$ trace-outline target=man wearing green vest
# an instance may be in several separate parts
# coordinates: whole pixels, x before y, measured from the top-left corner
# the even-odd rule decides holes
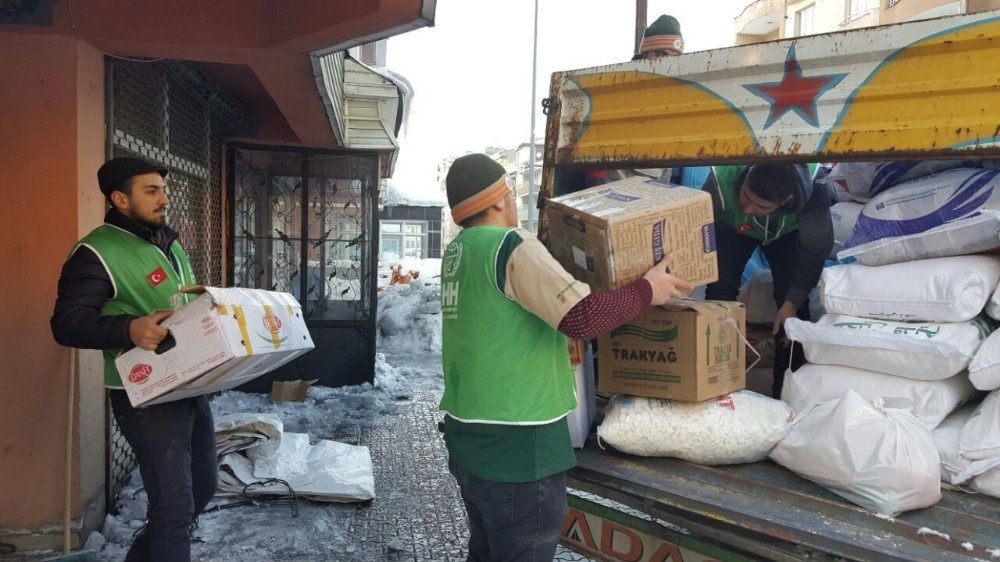
[[[781,165],[715,166],[703,188],[713,196],[720,280],[707,286],[706,299],[733,301],[737,299],[743,270],[754,251],[759,247],[770,265],[774,284],[774,298],[778,309],[771,328],[775,338],[775,359],[772,392],[774,397],[780,397],[785,371],[789,366],[791,349],[783,333],[784,320],[793,317],[809,320],[808,296],[819,280],[826,258],[832,249],[833,235],[829,193],[824,185],[813,182],[814,166],[802,164]]]
[[[445,388],[440,407],[445,413],[445,439],[449,454],[449,468],[459,484],[467,512],[470,531],[469,561],[551,562],[566,513],[565,471],[575,465],[566,416],[577,404],[575,380],[569,361],[567,336],[587,340],[626,323],[652,304],[661,305],[671,298],[689,295],[693,287],[666,272],[669,258],[651,269],[640,279],[615,291],[592,293],[587,285],[574,280],[531,233],[516,228],[519,221],[511,183],[502,166],[481,153],[456,158],[446,177],[447,195],[453,219],[464,228],[446,249],[442,263],[441,290],[443,327],[442,356]]]
[[[196,283],[188,257],[177,242],[178,233],[166,226],[167,199],[164,180],[168,170],[139,158],[115,158],[105,163],[97,172],[100,189],[111,207],[101,225],[77,243],[62,270],[55,309],[51,324],[55,340],[63,346],[104,350],[104,380],[117,424],[136,456],[148,499],[147,524],[131,546],[126,561],[190,561],[190,526],[214,494],[217,474],[214,425],[207,398],[202,396],[140,408],[132,408],[113,361],[120,350],[135,346],[154,351],[168,333],[159,323],[171,314],[171,298],[181,286]]]

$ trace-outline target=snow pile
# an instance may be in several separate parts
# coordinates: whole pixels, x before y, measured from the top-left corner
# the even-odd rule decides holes
[[[668,456],[708,465],[748,463],[763,460],[788,430],[794,417],[792,410],[782,402],[748,391],[741,391],[703,402],[684,402],[619,395],[614,397],[608,406],[604,421],[598,429],[599,438],[626,453],[644,456]]]
[[[428,189],[420,190],[412,188],[412,186],[402,187],[396,184],[396,182],[390,181],[387,187],[386,194],[385,207],[407,206],[422,207],[447,207],[447,200],[445,195],[441,190]]]
[[[408,284],[389,286],[379,294],[377,317],[377,346],[391,348],[395,353],[416,352],[441,352],[442,322],[440,303],[440,283],[427,283],[422,276]]]

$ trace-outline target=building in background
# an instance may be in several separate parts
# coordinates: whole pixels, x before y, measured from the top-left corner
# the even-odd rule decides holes
[[[993,0],[757,0],[748,3],[742,13],[735,18],[736,34],[736,44],[740,45],[787,38],[946,16],[1000,9],[1000,1]]]
[[[388,262],[409,258],[441,258],[442,244],[442,218],[443,210],[446,206],[446,199],[441,195],[418,197],[401,192],[390,182],[387,187],[387,195],[379,212],[380,231],[379,252],[379,261]]]
[[[72,244],[102,222],[106,206],[96,184],[96,170],[107,158],[137,154],[168,168],[169,224],[177,229],[200,283],[288,290],[300,298],[317,348],[283,375],[289,378],[325,378],[328,385],[373,381],[378,184],[392,172],[408,93],[406,81],[378,66],[378,40],[434,23],[436,2],[428,0],[254,1],[235,7],[232,2],[99,0],[81,1],[20,0],[0,2],[0,115],[0,163],[5,179],[0,188],[6,214],[0,225],[0,264],[19,274],[0,279],[0,307],[15,321],[0,326],[0,369],[11,392],[0,401],[0,452],[0,556],[30,550],[61,550],[65,472],[71,463],[70,511],[75,546],[102,522],[107,508],[131,468],[131,455],[107,414],[101,352],[83,349],[75,358],[53,341],[49,327],[60,269]],[[67,419],[73,420],[74,434],[66,444]]]

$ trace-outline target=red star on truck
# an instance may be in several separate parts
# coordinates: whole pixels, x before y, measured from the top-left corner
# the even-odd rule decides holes
[[[790,48],[784,66],[784,73],[780,82],[749,84],[742,86],[771,104],[770,111],[764,126],[765,129],[769,127],[783,115],[791,110],[812,126],[819,127],[816,103],[818,98],[825,92],[834,87],[845,77],[846,73],[809,76],[804,76],[795,54],[794,43]]]

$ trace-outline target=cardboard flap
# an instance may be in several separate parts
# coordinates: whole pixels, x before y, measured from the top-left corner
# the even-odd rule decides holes
[[[228,306],[238,305],[245,307],[277,306],[284,307],[290,307],[301,310],[301,306],[292,294],[237,287],[222,288],[214,287],[203,287],[205,293],[210,295],[214,304]]]
[[[704,301],[692,299],[673,299],[660,307],[664,309],[675,311],[691,310],[700,313],[721,313],[746,308],[743,303],[736,301]]]
[[[319,379],[314,379],[310,380],[282,381],[273,381],[270,399],[272,403],[281,403],[290,401],[303,402],[309,390]]]

